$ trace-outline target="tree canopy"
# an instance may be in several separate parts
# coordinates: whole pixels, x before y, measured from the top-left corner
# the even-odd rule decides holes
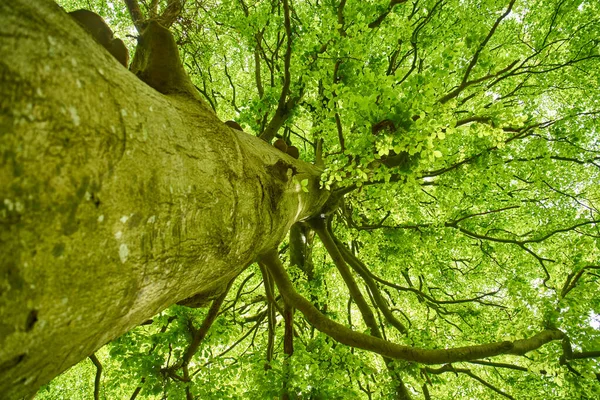
[[[332,399],[451,399],[598,398],[600,394],[600,50],[600,3],[589,0],[330,0],[186,0],[128,0],[120,2],[60,0],[66,11],[84,8],[97,12],[134,53],[143,21],[155,20],[171,28],[185,69],[200,96],[221,120],[235,120],[245,132],[269,142],[279,139],[299,149],[300,159],[321,169],[321,186],[332,194],[314,218],[296,223],[278,248],[262,255],[201,308],[186,301],[168,308],[113,341],[41,389],[37,398],[97,398]],[[299,179],[303,192],[316,190]]]

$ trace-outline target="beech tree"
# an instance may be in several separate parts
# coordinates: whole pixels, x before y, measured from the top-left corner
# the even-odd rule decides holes
[[[599,43],[600,5],[591,1],[442,0],[304,1],[127,0],[123,2],[19,0],[0,4],[0,155],[0,391],[7,399],[102,398],[309,398],[313,399],[596,398],[600,395],[600,240]],[[84,7],[105,18],[95,26],[109,35],[104,42],[66,13]],[[110,43],[122,38],[131,50],[131,63],[115,58]]]

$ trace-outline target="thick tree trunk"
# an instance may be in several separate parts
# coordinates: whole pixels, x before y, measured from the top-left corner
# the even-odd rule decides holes
[[[198,293],[210,293],[223,286],[264,251],[275,247],[293,223],[318,212],[328,195],[319,189],[319,171],[310,165],[287,156],[255,137],[227,128],[206,106],[184,95],[162,95],[139,80],[82,31],[58,6],[46,0],[1,2],[0,8],[0,394],[9,399],[31,395],[43,384],[105,344],[170,305]],[[309,178],[309,193],[301,191],[300,180]]]

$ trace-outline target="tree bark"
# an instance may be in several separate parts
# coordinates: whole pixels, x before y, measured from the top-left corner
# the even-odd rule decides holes
[[[228,128],[203,103],[183,94],[164,95],[149,87],[119,63],[52,2],[20,0],[0,3],[0,272],[0,393],[7,399],[29,397],[41,386],[106,343],[172,304],[199,293],[210,293],[223,286],[266,250],[276,247],[292,224],[318,212],[329,194],[319,189],[319,169],[288,156],[255,137]],[[302,192],[301,180],[309,179],[309,193]]]

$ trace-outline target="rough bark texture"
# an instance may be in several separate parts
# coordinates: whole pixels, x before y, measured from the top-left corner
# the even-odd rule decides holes
[[[209,293],[224,285],[265,250],[274,248],[294,222],[307,217],[319,210],[328,195],[318,189],[318,169],[285,155],[261,140],[226,127],[206,106],[183,94],[164,95],[151,88],[117,62],[58,7],[47,0],[31,1],[0,2],[0,394],[9,399],[31,395],[43,384],[105,344],[175,302],[203,292]],[[309,178],[309,193],[302,192],[299,181]]]

